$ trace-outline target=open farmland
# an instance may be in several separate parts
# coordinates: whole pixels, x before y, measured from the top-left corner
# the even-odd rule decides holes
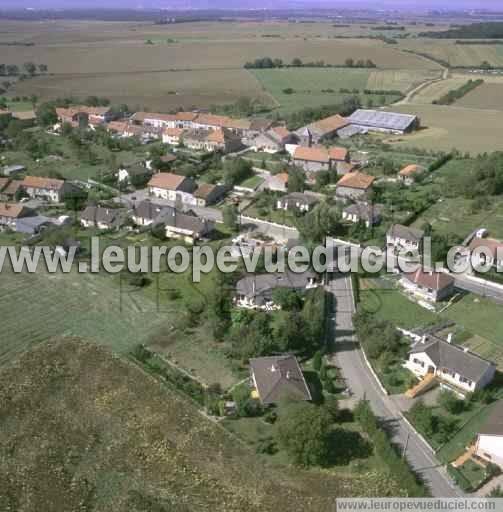
[[[475,44],[463,45],[455,44],[455,40],[427,39],[419,39],[411,41],[407,41],[399,46],[417,52],[427,54],[437,59],[447,62],[451,66],[458,67],[477,67],[484,61],[489,62],[492,66],[499,67],[503,67],[503,47],[500,45],[473,45]]]
[[[284,466],[280,469],[267,465],[234,436],[202,415],[195,407],[166,384],[149,375],[128,360],[113,355],[105,349],[73,339],[52,341],[25,354],[13,365],[0,371],[0,426],[2,433],[0,448],[0,509],[32,512],[43,510],[79,510],[120,512],[163,511],[288,511],[299,507],[303,510],[321,511],[330,510],[337,496],[376,496],[402,493],[398,485],[379,472],[348,475],[334,469],[305,471]]]
[[[417,105],[407,105],[393,106],[390,110],[411,114],[415,114],[420,117],[423,128],[411,135],[386,137],[386,139],[391,145],[448,151],[454,148],[475,154],[503,149],[503,141],[500,135],[503,130],[503,118],[500,112],[493,110],[484,111],[453,106]]]
[[[503,110],[503,79],[498,83],[491,83],[487,82],[478,87],[456,102],[457,106],[462,107],[493,110]]]
[[[264,56],[283,59],[286,63],[297,57],[305,61],[323,60],[330,64],[343,64],[347,58],[372,60],[381,68],[421,70],[439,68],[436,64],[414,55],[404,53],[378,40],[364,39],[333,39],[336,30],[331,24],[319,23],[305,24],[279,23],[188,23],[164,26],[142,23],[68,22],[57,21],[36,23],[0,22],[0,41],[21,40],[34,46],[2,46],[2,62],[21,65],[27,61],[48,64],[50,75],[19,82],[12,92],[17,95],[37,95],[45,99],[72,95],[79,96],[97,95],[109,97],[113,102],[130,104],[135,107],[168,110],[231,103],[241,96],[255,98],[267,105],[271,105],[271,98],[263,92],[258,81],[242,69],[245,62]]]

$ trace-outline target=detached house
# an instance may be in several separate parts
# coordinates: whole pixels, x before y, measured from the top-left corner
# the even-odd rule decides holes
[[[272,298],[273,290],[277,288],[287,288],[301,292],[318,287],[318,281],[317,274],[313,272],[295,273],[290,271],[255,275],[248,275],[237,282],[234,302],[237,307],[241,307],[249,309],[258,309],[269,310],[279,308],[274,303]]]
[[[271,176],[267,181],[264,188],[274,191],[285,192],[287,191],[288,181],[289,176],[287,172],[282,172]]]
[[[126,219],[125,210],[94,206],[87,206],[84,211],[80,215],[80,222],[83,227],[88,228],[97,228],[101,230],[106,230],[117,229],[124,225]]]
[[[21,204],[13,203],[0,202],[0,229],[5,228],[16,229],[16,221],[22,218],[35,216],[36,214],[34,210],[28,208]]]
[[[152,174],[152,170],[151,170],[144,166],[139,164],[132,164],[134,165],[124,166],[120,168],[117,174],[117,178],[120,183],[126,181],[130,183],[136,181],[140,181],[147,180]]]
[[[277,202],[277,209],[286,210],[284,211],[290,210],[288,211],[296,210],[300,212],[307,212],[318,203],[318,199],[311,195],[303,193],[298,192],[294,192],[281,197]]]
[[[307,172],[313,172],[326,171],[330,170],[330,159],[328,151],[323,147],[310,147],[298,146],[295,150],[293,156],[293,161],[294,165],[299,166]]]
[[[194,193],[194,197],[196,198],[197,202],[197,206],[202,207],[217,203],[224,197],[227,192],[228,188],[222,185],[219,185],[203,183],[197,189]]]
[[[424,235],[424,231],[399,224],[395,224],[391,226],[386,235],[386,240],[388,248],[394,248],[395,251],[407,251],[416,252],[420,251]]]
[[[176,209],[164,209],[161,213],[155,220],[155,224],[160,224],[164,225],[167,238],[183,240],[185,243],[192,244],[199,239],[207,235],[215,229],[213,223],[205,219],[195,216],[178,212]]]
[[[435,336],[430,335],[424,337],[413,345],[406,362],[404,366],[419,377],[430,375],[439,380],[442,386],[463,394],[474,392],[485,387],[493,380],[496,369],[494,364],[471,352],[467,349]]]
[[[418,269],[417,271],[409,273],[404,273],[400,281],[400,284],[404,290],[419,298],[434,302],[441,301],[452,295],[454,288],[454,279],[449,275],[443,272],[431,272]]]
[[[288,398],[296,400],[311,400],[311,394],[303,374],[296,358],[292,355],[281,355],[268,357],[254,358],[250,359],[250,367],[251,379],[253,386],[252,397],[257,398],[264,405],[272,405],[284,398]]]
[[[487,265],[497,270],[503,269],[503,243],[494,239],[474,237],[468,247],[469,252],[472,253],[476,251],[472,256],[472,264],[475,266],[483,266]],[[488,254],[484,253],[488,252]]]
[[[499,400],[495,405],[487,418],[479,429],[475,445],[475,454],[485,460],[495,464],[503,468],[503,400]]]
[[[379,223],[381,219],[381,214],[382,206],[380,205],[364,202],[357,202],[344,208],[342,212],[342,219],[354,223],[362,222],[368,228]]]
[[[185,204],[195,204],[195,199],[193,195],[196,186],[193,180],[189,178],[171,173],[159,173],[154,175],[148,183],[149,194],[159,198],[174,201],[179,201]]]
[[[140,226],[147,226],[151,225],[155,223],[160,214],[167,211],[170,212],[174,210],[174,208],[170,206],[165,206],[160,204],[154,203],[147,199],[143,201],[136,205],[131,216],[134,223]]]
[[[26,176],[22,182],[22,189],[32,198],[43,199],[52,202],[60,202],[64,200],[65,196],[72,192],[77,190],[77,187],[63,180],[42,177]]]
[[[356,200],[365,198],[371,189],[376,177],[374,177],[357,171],[346,174],[340,178],[336,185],[336,196],[340,198]]]
[[[270,129],[266,132],[261,134],[256,137],[253,143],[253,148],[257,151],[263,151],[269,153],[276,153],[284,150],[286,144],[292,143],[296,140],[296,136],[283,126],[278,126]]]
[[[423,170],[423,168],[414,164],[410,164],[412,165],[408,165],[399,171],[398,176],[399,181],[400,181],[406,185],[411,185],[414,183],[416,176],[420,174]]]

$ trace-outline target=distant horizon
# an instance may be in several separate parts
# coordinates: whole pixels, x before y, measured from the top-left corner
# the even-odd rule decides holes
[[[503,0],[485,0],[482,6],[480,0],[470,0],[382,0],[377,8],[375,3],[368,0],[296,0],[292,1],[282,0],[262,0],[256,1],[246,0],[237,2],[233,0],[109,0],[102,1],[98,0],[4,0],[0,10],[91,10],[178,10],[182,11],[199,10],[211,11],[228,10],[236,11],[332,9],[336,10],[367,9],[372,12],[390,10],[424,12],[434,10],[439,10],[457,12],[471,10],[481,12],[485,11],[494,12],[503,11]]]

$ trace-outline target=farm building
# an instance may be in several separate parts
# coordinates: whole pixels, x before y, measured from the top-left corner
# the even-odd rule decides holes
[[[270,405],[276,403],[282,398],[286,397],[296,400],[311,400],[311,393],[295,356],[291,355],[283,355],[279,356],[275,356],[255,358],[250,359],[250,368],[251,378],[254,388],[252,392],[252,396],[259,399],[263,405]]]
[[[336,196],[340,198],[351,199],[355,200],[364,198],[372,187],[375,177],[359,172],[353,172],[346,174],[340,178],[336,185]]]
[[[399,283],[405,291],[417,297],[428,301],[437,302],[443,300],[452,295],[454,288],[454,279],[449,275],[443,272],[431,272],[418,269],[416,272],[404,273]]]
[[[493,363],[484,359],[465,348],[433,335],[427,335],[413,345],[406,362],[404,366],[420,377],[439,380],[442,385],[461,394],[469,393],[485,387],[493,380],[496,368]]]
[[[336,136],[338,131],[349,125],[348,120],[337,114],[312,123],[302,128],[298,129],[295,133],[300,141],[300,145],[309,147],[314,144],[315,145],[323,141]]]
[[[486,420],[480,428],[478,432],[475,447],[475,451],[476,455],[503,468],[503,400],[499,400]]]
[[[420,124],[419,118],[415,115],[404,114],[384,111],[359,109],[347,118],[348,124],[361,131],[374,131],[395,134],[403,134],[408,133],[418,128]]]

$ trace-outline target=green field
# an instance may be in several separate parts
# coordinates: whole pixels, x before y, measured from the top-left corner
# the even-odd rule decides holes
[[[341,103],[347,96],[358,95],[363,105],[367,105],[370,100],[376,106],[380,104],[381,95],[367,95],[363,94],[364,89],[379,90],[394,90],[404,92],[425,80],[437,76],[436,72],[424,70],[396,71],[392,70],[380,71],[375,71],[364,69],[329,68],[291,68],[287,69],[257,69],[251,71],[262,86],[276,101],[280,106],[279,112],[289,113],[299,109],[299,104],[303,107],[316,107],[322,105]],[[399,96],[385,95],[386,103],[396,101]],[[341,93],[340,89],[355,90],[360,92]],[[284,92],[289,89],[293,89],[292,93]]]
[[[475,108],[486,110],[503,110],[503,81],[499,83],[485,83],[478,87],[456,102],[456,105],[460,107]]]

